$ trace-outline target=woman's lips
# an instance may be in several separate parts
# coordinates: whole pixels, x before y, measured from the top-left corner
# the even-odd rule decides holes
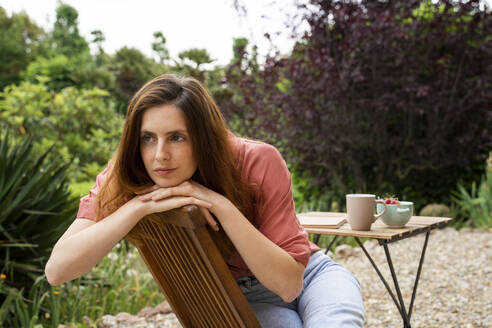
[[[173,169],[160,169],[154,170],[155,173],[160,176],[165,176],[171,174],[174,170],[175,172],[175,168]]]

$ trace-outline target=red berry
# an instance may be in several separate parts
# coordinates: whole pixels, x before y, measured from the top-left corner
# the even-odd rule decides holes
[[[386,199],[385,202],[385,204],[391,204],[392,202],[392,200],[390,199]]]

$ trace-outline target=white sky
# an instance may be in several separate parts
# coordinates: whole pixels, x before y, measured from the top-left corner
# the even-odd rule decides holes
[[[259,46],[260,53],[265,54],[269,49],[269,45],[262,35],[266,32],[272,34],[278,31],[283,31],[282,35],[274,38],[274,42],[284,54],[291,49],[293,43],[288,37],[290,31],[283,26],[288,13],[295,14],[295,0],[279,0],[280,5],[271,0],[251,0],[245,1],[248,11],[246,18],[239,16],[233,5],[233,0],[141,0],[137,1],[123,0],[65,0],[62,2],[73,6],[78,12],[79,31],[88,41],[92,40],[91,31],[98,29],[104,33],[106,40],[103,45],[106,52],[112,53],[124,46],[137,48],[149,56],[154,56],[151,47],[154,31],[161,31],[167,39],[166,43],[172,58],[177,58],[178,52],[191,48],[205,48],[216,61],[215,63],[223,65],[228,63],[232,57],[232,48],[233,38],[245,37]],[[55,10],[59,2],[58,0],[0,0],[0,4],[8,13],[24,11],[39,25],[46,30],[51,30],[56,17]]]

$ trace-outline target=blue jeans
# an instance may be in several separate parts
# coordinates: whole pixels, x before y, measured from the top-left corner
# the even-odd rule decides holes
[[[266,288],[254,277],[241,277],[236,280],[258,320],[263,328],[296,328],[301,327],[318,328],[341,327],[363,327],[364,321],[364,313],[361,289],[358,281],[351,273],[322,252],[322,250],[312,254],[305,270],[303,290],[296,300],[290,303],[286,303],[277,295]]]

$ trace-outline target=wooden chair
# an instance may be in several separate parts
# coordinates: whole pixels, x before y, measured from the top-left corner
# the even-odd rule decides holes
[[[126,237],[129,242],[135,245],[157,283],[183,327],[209,327],[214,328],[261,327],[224,260],[231,256],[234,250],[231,242],[222,230],[216,232],[210,229],[198,207],[191,205],[180,209],[162,213],[150,215],[142,219]]]

